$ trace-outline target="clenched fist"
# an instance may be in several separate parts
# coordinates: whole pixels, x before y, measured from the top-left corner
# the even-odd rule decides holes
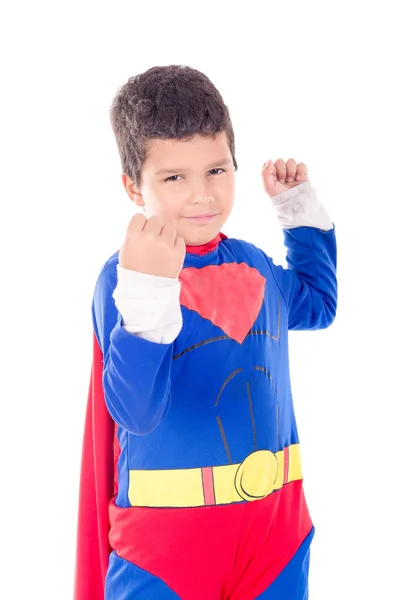
[[[182,270],[186,251],[186,246],[183,238],[177,235],[175,227],[169,224],[163,226],[159,217],[153,216],[148,219],[142,214],[136,214],[131,220],[128,226],[125,239],[119,254],[119,263],[121,267],[142,273],[171,278],[177,278]]]
[[[286,162],[282,159],[278,159],[275,163],[271,160],[267,161],[262,170],[262,174],[264,189],[271,198],[308,180],[307,168],[304,163],[298,163],[292,158]]]

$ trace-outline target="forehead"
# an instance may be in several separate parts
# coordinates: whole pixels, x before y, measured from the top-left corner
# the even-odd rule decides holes
[[[213,137],[204,137],[198,134],[189,140],[181,140],[169,139],[165,140],[159,139],[148,141],[146,145],[146,159],[143,166],[151,170],[173,170],[177,168],[189,170],[195,166],[206,166],[212,163],[232,158],[231,157],[226,131],[217,134]]]

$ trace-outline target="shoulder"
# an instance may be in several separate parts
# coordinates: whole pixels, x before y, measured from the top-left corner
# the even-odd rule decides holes
[[[227,237],[221,242],[225,248],[229,251],[234,255],[236,259],[256,261],[260,261],[270,260],[268,256],[259,248],[254,244],[244,240],[236,238],[229,238]]]
[[[105,262],[101,268],[96,283],[92,303],[92,317],[95,334],[101,348],[105,352],[111,331],[115,325],[117,318],[117,313],[114,301],[112,295],[117,284],[117,266],[119,258],[119,253],[117,252]]]
[[[119,251],[117,251],[103,264],[99,272],[96,283],[95,294],[101,293],[103,295],[104,292],[110,290],[114,290],[117,284],[117,267],[119,260]]]

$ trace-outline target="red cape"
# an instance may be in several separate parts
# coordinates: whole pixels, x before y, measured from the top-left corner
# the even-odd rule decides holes
[[[102,385],[103,355],[95,335],[94,338],[92,367],[84,430],[79,498],[77,542],[74,593],[74,600],[104,600],[104,582],[108,565],[109,554],[111,550],[108,537],[110,527],[109,523],[108,508],[110,500],[116,492],[115,471],[117,453],[113,450],[115,425],[106,407]]]

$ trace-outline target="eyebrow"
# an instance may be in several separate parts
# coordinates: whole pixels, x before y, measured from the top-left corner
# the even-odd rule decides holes
[[[206,169],[211,169],[216,167],[219,166],[227,166],[232,163],[232,159],[230,158],[226,158],[219,161],[214,162],[208,165]],[[163,169],[156,172],[155,175],[167,174],[186,171],[189,169],[183,168],[175,168],[171,169]]]

